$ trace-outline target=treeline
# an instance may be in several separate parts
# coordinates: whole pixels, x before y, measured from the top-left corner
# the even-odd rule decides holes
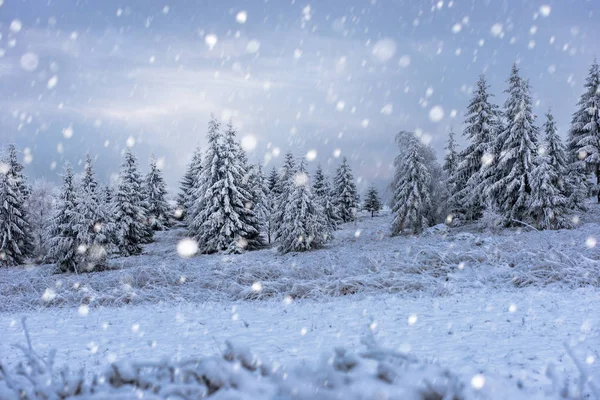
[[[10,145],[0,173],[0,199],[2,203],[0,218],[0,265],[19,265],[31,260],[55,263],[61,272],[76,272],[106,269],[109,255],[128,256],[141,254],[141,245],[152,242],[155,231],[169,229],[178,219],[203,254],[224,251],[234,253],[261,248],[274,242],[281,252],[310,250],[321,246],[330,239],[340,223],[351,221],[357,216],[359,198],[350,167],[344,157],[332,183],[319,165],[311,181],[303,159],[296,159],[291,152],[286,154],[283,167],[278,171],[274,167],[266,177],[261,166],[250,163],[237,138],[235,129],[230,122],[223,130],[220,123],[214,116],[208,124],[207,150],[203,153],[197,148],[182,180],[175,209],[168,203],[166,185],[153,156],[146,177],[141,177],[136,158],[129,148],[125,151],[116,189],[99,185],[95,177],[92,158],[87,156],[82,178],[77,182],[70,164],[65,166],[59,194],[54,198],[47,184],[28,186],[14,146]],[[364,208],[373,213],[382,208],[376,189],[370,188]]]
[[[569,228],[577,222],[576,212],[584,211],[586,198],[594,194],[600,203],[600,115],[600,68],[594,60],[573,117],[566,145],[561,142],[551,110],[546,113],[542,137],[533,112],[529,81],[521,77],[518,66],[514,64],[508,81],[507,98],[502,109],[493,103],[485,77],[481,74],[466,112],[463,134],[468,143],[462,151],[457,150],[453,132],[450,132],[443,165],[441,170],[430,149],[411,133],[401,132],[397,137],[400,153],[396,160],[396,173],[391,186],[393,193],[392,206],[395,216],[392,226],[393,235],[408,232],[418,233],[428,226],[445,220],[449,224],[458,224],[478,220],[489,214],[497,226],[531,225],[541,229]],[[590,176],[595,176],[596,185],[590,183]]]

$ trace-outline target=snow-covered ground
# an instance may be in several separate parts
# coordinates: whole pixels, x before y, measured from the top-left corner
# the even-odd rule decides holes
[[[599,252],[593,241],[599,233],[598,210],[595,205],[575,230],[537,232],[511,230],[494,235],[478,232],[473,228],[429,233],[417,238],[391,238],[386,234],[390,216],[364,217],[340,231],[327,249],[302,254],[280,255],[269,249],[240,255],[198,255],[188,260],[178,256],[175,249],[184,232],[179,230],[159,234],[157,242],[146,247],[144,256],[114,261],[124,269],[84,275],[51,275],[47,267],[30,270],[1,271],[0,278],[0,358],[4,365],[14,366],[22,355],[12,344],[25,342],[20,317],[26,316],[34,348],[43,354],[57,348],[57,364],[97,373],[116,360],[183,358],[220,354],[227,339],[248,346],[254,353],[282,365],[295,365],[300,361],[315,362],[322,355],[330,355],[336,346],[359,351],[361,338],[370,328],[384,347],[414,354],[419,360],[434,361],[468,378],[480,374],[500,377],[514,383],[523,382],[527,393],[545,394],[551,383],[545,375],[548,364],[555,364],[557,372],[576,380],[578,373],[564,346],[571,346],[590,374],[600,377],[600,329]]]

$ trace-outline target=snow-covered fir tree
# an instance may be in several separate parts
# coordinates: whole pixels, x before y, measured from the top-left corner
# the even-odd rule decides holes
[[[371,212],[371,218],[382,209],[382,205],[377,189],[372,184],[367,191],[364,202],[363,207],[364,210]]]
[[[119,181],[114,200],[114,219],[115,227],[119,240],[118,247],[121,255],[127,256],[140,254],[142,250],[141,244],[145,243],[148,230],[147,205],[142,183],[142,179],[138,170],[136,158],[128,147],[126,151],[119,175]]]
[[[75,200],[76,210],[72,215],[74,228],[76,235],[78,271],[89,271],[106,269],[107,264],[108,249],[112,244],[110,241],[112,228],[112,224],[105,213],[105,208],[101,203],[96,180],[94,174],[91,157],[88,153],[86,160],[84,174],[80,185],[77,191]]]
[[[284,162],[280,170],[276,184],[272,192],[275,199],[275,207],[273,215],[273,224],[275,228],[274,234],[275,232],[274,240],[278,241],[280,237],[280,233],[284,227],[283,224],[285,217],[285,210],[288,199],[293,186],[293,179],[296,172],[295,158],[292,152],[288,152],[285,157]]]
[[[278,181],[279,177],[277,171],[275,167],[273,167],[267,179],[267,184],[270,191],[272,192],[274,191]]]
[[[481,216],[486,202],[481,189],[477,189],[484,179],[485,167],[493,162],[494,156],[494,144],[499,112],[497,106],[490,101],[492,96],[488,91],[489,87],[484,76],[480,76],[465,115],[465,128],[462,135],[469,141],[467,147],[459,153],[455,171],[450,177],[448,183],[451,196],[449,207],[454,214],[458,214],[467,220],[477,219]]]
[[[397,135],[396,140],[400,149],[400,155],[395,159],[396,170],[392,184],[393,194],[391,205],[393,216],[391,227],[392,235],[401,235],[407,230],[413,233],[419,233],[429,225],[428,217],[430,206],[431,175],[427,168],[422,152],[421,145],[412,133],[402,132]]]
[[[203,240],[203,236],[209,237],[217,234],[216,230],[211,227],[208,222],[216,206],[214,202],[217,196],[217,192],[214,186],[220,178],[222,145],[222,134],[220,131],[220,123],[212,114],[208,124],[207,137],[207,149],[202,160],[199,177],[195,180],[192,188],[190,191],[190,197],[186,214],[186,223],[188,227],[188,234],[193,237],[199,242]],[[208,252],[212,251],[208,247],[201,251]]]
[[[49,237],[48,235],[55,205],[55,186],[43,179],[38,179],[33,184],[31,190],[31,194],[28,199],[26,207],[27,209],[28,221],[30,225],[33,239],[34,251],[34,256],[37,262],[42,262],[49,250]]]
[[[279,235],[279,250],[283,253],[305,251],[321,247],[330,239],[331,232],[326,222],[323,217],[323,212],[318,202],[315,201],[310,188],[309,177],[305,167],[304,159],[302,159],[292,179],[292,185],[285,208],[283,225]]]
[[[596,184],[594,191],[596,194],[598,203],[600,203],[600,68],[595,59],[585,83],[586,92],[581,96],[578,104],[579,110],[574,114],[570,134],[570,146],[576,153],[577,157],[585,166],[587,171],[591,172],[595,176]]]
[[[256,164],[251,167],[252,174],[249,183],[249,187],[253,190],[254,200],[253,200],[255,212],[261,227],[261,231],[264,231],[267,238],[267,242],[271,244],[274,228],[272,221],[272,213],[274,208],[273,199],[271,195],[271,191],[269,187],[269,183],[263,172],[261,164]]]
[[[24,175],[22,174],[23,166],[18,162],[16,149],[14,145],[10,144],[8,150],[8,154],[0,163],[0,266],[12,266],[21,264],[33,255],[34,249],[33,245],[34,241],[30,228],[25,204],[28,199],[30,190],[26,183]]]
[[[457,145],[455,139],[455,135],[453,129],[451,128],[449,133],[448,138],[445,149],[445,154],[443,168],[444,173],[446,177],[450,177],[455,176],[458,167],[459,161],[459,157],[457,149]]]
[[[167,188],[161,172],[157,165],[157,161],[154,155],[152,155],[150,160],[149,171],[145,179],[145,191],[147,195],[146,200],[148,204],[148,215],[151,228],[155,230],[164,230],[169,228],[171,224],[170,219],[170,207],[166,199],[167,193]]]
[[[341,221],[340,217],[338,215],[337,208],[335,204],[331,187],[328,177],[324,174],[320,164],[319,164],[316,169],[313,181],[313,193],[315,200],[320,204],[328,226],[330,231],[332,232],[336,230]]]
[[[202,156],[200,147],[197,147],[194,152],[192,158],[180,183],[180,191],[177,202],[178,208],[178,215],[175,216],[180,219],[185,219],[187,209],[191,206],[190,202],[194,199],[192,195],[196,184],[200,178],[200,174],[202,169]]]
[[[508,97],[505,103],[506,126],[499,136],[499,141],[502,145],[499,159],[497,163],[494,182],[487,189],[487,193],[493,200],[498,210],[504,219],[504,223],[508,225],[523,222],[529,215],[529,206],[532,200],[531,174],[535,166],[538,144],[538,128],[534,125],[535,119],[532,110],[529,81],[520,78],[518,66],[514,63],[509,80]]]
[[[346,157],[344,157],[337,170],[334,180],[334,201],[336,205],[339,216],[342,222],[354,221],[358,208],[358,198],[356,186],[350,166],[348,164]]]
[[[49,233],[49,252],[45,261],[53,261],[61,272],[78,272],[78,254],[77,233],[75,223],[77,219],[77,206],[76,193],[73,175],[70,165],[66,163],[63,177],[63,183],[50,226]]]
[[[546,115],[547,119],[544,125],[546,136],[537,158],[536,165],[531,174],[531,197],[530,212],[534,222],[540,229],[556,229],[570,226],[566,217],[568,211],[568,200],[566,196],[566,184],[564,180],[567,169],[565,150],[556,131],[557,130],[550,110]]]

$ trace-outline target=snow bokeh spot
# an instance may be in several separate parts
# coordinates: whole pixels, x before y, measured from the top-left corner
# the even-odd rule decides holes
[[[485,383],[485,378],[484,376],[480,374],[476,374],[476,375],[472,377],[471,381],[471,385],[474,389],[479,390],[480,390],[484,387]]]
[[[85,304],[83,304],[79,306],[78,310],[78,314],[81,316],[87,316],[89,313],[89,306]]]
[[[20,64],[21,68],[27,71],[33,71],[38,67],[39,63],[39,58],[37,54],[32,52],[26,52],[21,56],[20,60]]]
[[[334,150],[333,154],[334,158],[339,158],[341,155],[341,149],[338,148]]]
[[[295,186],[304,186],[308,184],[309,180],[308,176],[306,173],[302,173],[302,172],[294,175],[293,181]]]
[[[56,297],[56,293],[53,289],[49,288],[47,288],[44,292],[41,298],[44,302],[48,302],[54,300]]]
[[[343,111],[345,107],[345,102],[341,100],[336,103],[336,107],[337,111]]]
[[[444,117],[444,111],[442,107],[438,105],[432,107],[429,112],[429,119],[433,122],[440,122]]]
[[[207,34],[204,39],[205,43],[209,48],[211,51],[215,47],[218,41],[218,39],[216,35],[214,34]]]
[[[510,304],[508,308],[508,311],[511,313],[513,313],[517,311],[517,306],[514,304]]]
[[[72,125],[67,126],[69,127],[63,128],[62,133],[63,137],[67,139],[70,139],[73,135],[74,132],[73,129]]]
[[[11,32],[16,33],[20,32],[22,28],[22,22],[18,19],[14,19],[11,23],[9,28]]]
[[[409,315],[408,320],[408,324],[412,326],[413,325],[415,325],[418,319],[418,318],[417,314],[412,313],[414,314]]]
[[[58,77],[55,75],[49,79],[47,83],[47,87],[48,89],[52,89],[56,86],[58,81]]]
[[[253,54],[258,52],[260,48],[260,43],[258,40],[254,40],[254,39],[248,42],[246,46],[246,52],[250,54]]]
[[[542,5],[541,5],[539,9],[540,15],[544,16],[542,17],[547,17],[550,15],[551,11],[552,10],[550,5],[546,4]]]
[[[306,335],[308,331],[307,328],[303,327],[300,332],[301,336],[305,336]]]
[[[239,11],[236,15],[236,22],[240,24],[242,24],[246,23],[247,19],[247,12],[245,11]]]
[[[503,25],[500,23],[496,23],[491,27],[490,32],[493,36],[498,37],[503,33]]]
[[[193,256],[197,253],[198,249],[198,245],[196,241],[190,238],[185,238],[178,242],[177,248],[177,252],[180,257],[188,258]]]
[[[381,114],[386,115],[391,115],[393,111],[393,105],[391,104],[387,104],[383,106],[381,110]]]
[[[591,249],[597,246],[597,241],[595,237],[594,237],[591,236],[587,238],[585,243],[587,248]]]
[[[401,68],[404,68],[408,67],[411,63],[411,57],[408,55],[404,55],[402,56],[401,56],[398,63]]]
[[[263,289],[263,285],[259,282],[254,282],[251,287],[253,292],[259,292]]]
[[[314,149],[310,149],[306,154],[306,159],[309,161],[314,161],[317,157],[317,151]]]
[[[126,145],[128,148],[132,148],[135,145],[136,141],[134,137],[130,136],[129,136],[126,141]]]
[[[247,152],[251,152],[255,150],[257,145],[258,140],[257,140],[256,136],[252,134],[248,134],[243,137],[240,144],[243,150]]]
[[[378,61],[382,63],[389,61],[396,53],[396,44],[394,40],[390,38],[385,38],[376,42],[373,48],[372,53],[373,57]]]

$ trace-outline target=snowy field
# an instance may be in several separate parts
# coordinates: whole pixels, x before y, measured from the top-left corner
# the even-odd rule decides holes
[[[187,259],[177,256],[176,247],[184,232],[175,230],[157,235],[157,242],[146,247],[143,256],[113,260],[123,269],[92,274],[52,275],[48,266],[27,270],[5,270],[0,276],[0,356],[4,365],[12,368],[22,359],[21,351],[12,345],[25,342],[20,319],[26,315],[33,345],[41,355],[57,348],[56,364],[75,370],[84,367],[89,375],[103,372],[112,362],[126,360],[184,359],[222,354],[227,339],[278,365],[317,365],[322,357],[329,357],[337,347],[360,353],[362,337],[372,330],[381,346],[414,356],[422,362],[447,367],[472,391],[473,377],[488,377],[487,391],[475,392],[498,400],[513,389],[522,396],[544,398],[557,391],[545,373],[551,364],[558,375],[576,383],[580,376],[564,345],[570,347],[591,376],[600,376],[600,317],[599,264],[600,252],[592,243],[598,233],[598,207],[593,205],[576,230],[535,232],[529,229],[505,231],[493,235],[471,227],[447,231],[434,229],[417,238],[391,238],[386,234],[390,216],[363,217],[355,224],[346,225],[326,249],[300,254],[279,255],[268,249],[241,255],[200,255]]]

